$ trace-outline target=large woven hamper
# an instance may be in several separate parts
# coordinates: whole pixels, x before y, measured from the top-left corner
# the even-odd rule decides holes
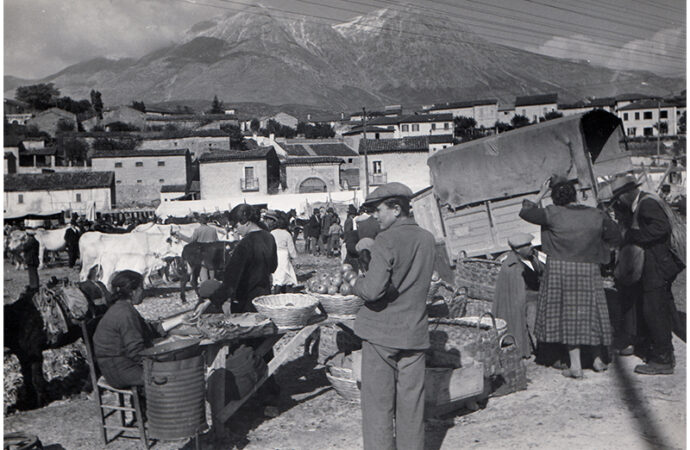
[[[295,328],[305,326],[311,317],[313,316],[318,305],[318,300],[310,295],[289,293],[291,294],[278,294],[261,296],[256,298],[252,301],[257,311],[271,319],[277,326]]]
[[[467,295],[471,298],[493,301],[495,290],[496,281],[501,267],[501,263],[496,261],[477,258],[465,258],[457,262],[456,269],[455,285],[458,287],[467,287]]]

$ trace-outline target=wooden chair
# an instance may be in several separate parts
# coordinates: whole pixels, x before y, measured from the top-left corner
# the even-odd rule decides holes
[[[125,389],[118,389],[109,385],[103,376],[98,377],[89,326],[94,322],[81,321],[81,326],[84,342],[86,348],[91,380],[94,391],[94,395],[98,405],[103,440],[105,445],[120,437],[135,438],[135,436],[124,435],[127,432],[138,433],[138,437],[146,450],[150,448],[144,424],[144,416],[136,387]],[[120,419],[117,424],[109,424],[107,419],[119,412]],[[126,412],[132,412],[134,426],[128,425],[126,421]],[[116,430],[115,435],[108,439],[108,430]],[[108,404],[109,397],[115,397],[116,402]],[[127,406],[126,399],[132,406]]]

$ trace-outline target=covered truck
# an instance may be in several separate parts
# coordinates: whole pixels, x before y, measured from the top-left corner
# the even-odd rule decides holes
[[[631,171],[633,167],[625,146],[624,133],[620,118],[601,109],[586,113],[564,117],[454,146],[441,150],[429,157],[428,164],[431,170],[432,187],[417,194],[412,201],[416,220],[435,235],[438,241],[444,241],[448,257],[453,262],[463,250],[469,258],[508,250],[507,238],[516,232],[526,232],[535,235],[535,244],[540,242],[539,227],[521,220],[518,215],[523,199],[532,197],[550,175],[559,174],[577,180],[590,205],[596,205],[599,194],[598,183],[615,174]]]

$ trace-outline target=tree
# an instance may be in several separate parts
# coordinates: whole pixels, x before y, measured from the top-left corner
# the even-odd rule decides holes
[[[18,87],[15,92],[15,98],[20,101],[27,103],[37,110],[42,111],[55,106],[57,98],[60,94],[59,90],[55,88],[53,83],[42,83],[34,85]]]
[[[498,133],[500,133],[512,130],[514,128],[509,124],[503,122],[497,121],[494,125],[495,130],[496,129]]]
[[[250,123],[250,127],[251,131],[258,132],[260,129],[260,123],[258,119],[254,118],[253,118]]]
[[[563,117],[563,114],[557,111],[548,111],[542,118],[542,120],[545,121],[552,120],[558,118]]]
[[[296,135],[296,130],[288,126],[283,125],[273,119],[270,119],[265,130],[263,130],[263,135],[269,135],[272,133],[277,137],[282,137],[291,138]]]
[[[328,138],[332,138],[335,134],[335,133],[331,126],[327,124],[321,124],[313,125],[303,122],[299,122],[297,126],[296,133],[303,135],[309,139]]]
[[[74,131],[75,129],[75,123],[70,120],[62,118],[57,123],[56,128],[58,132],[67,132]]]
[[[62,143],[62,148],[64,155],[67,160],[78,164],[86,161],[88,153],[88,146],[84,140],[71,138],[69,139],[65,139]]]
[[[463,141],[467,141],[475,139],[482,136],[482,135],[476,127],[477,124],[475,119],[468,117],[460,116],[454,119],[455,131],[455,136],[462,138]]]
[[[530,122],[528,118],[522,115],[515,115],[511,120],[511,125],[515,128],[519,128],[530,124]]]
[[[208,112],[208,113],[213,114],[223,114],[224,112],[224,107],[223,102],[219,100],[217,96],[214,96],[212,103],[211,108]]]
[[[131,107],[132,105],[132,108],[137,110],[141,112],[146,112],[146,107],[143,101],[133,101]]]
[[[103,114],[102,116],[103,108],[103,104],[100,91],[92,90],[90,93],[91,104],[93,108],[99,119],[103,120]]]
[[[140,128],[136,126],[120,121],[117,121],[107,124],[107,126],[110,132],[123,132],[136,131],[140,131]]]
[[[228,132],[230,140],[230,149],[237,150],[245,150],[247,149],[243,134],[242,133],[240,127],[233,125],[229,124],[225,124],[220,127],[221,130]]]
[[[77,115],[83,115],[84,113],[92,111],[92,107],[90,102],[85,99],[77,101],[68,96],[59,98],[56,102],[56,106],[61,109],[71,112]]]

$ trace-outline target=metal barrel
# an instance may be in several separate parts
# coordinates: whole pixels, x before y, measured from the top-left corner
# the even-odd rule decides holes
[[[203,354],[195,357],[175,361],[161,362],[145,359],[144,368],[144,374],[148,424],[150,437],[166,440],[182,439],[192,437],[207,426],[205,414],[205,364]]]

